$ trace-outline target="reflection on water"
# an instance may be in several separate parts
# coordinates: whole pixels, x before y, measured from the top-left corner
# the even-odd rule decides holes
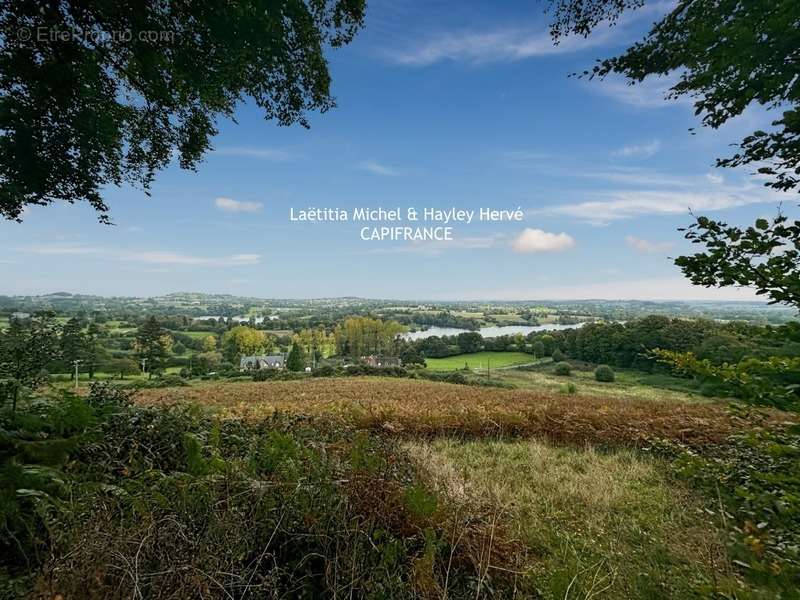
[[[485,338],[492,338],[504,335],[514,335],[519,334],[526,335],[533,332],[537,332],[561,330],[580,327],[583,323],[565,325],[561,324],[548,324],[533,326],[516,325],[483,327],[477,331]],[[471,331],[466,329],[443,327],[430,327],[427,330],[407,333],[402,336],[408,340],[415,340],[422,339],[434,336],[452,336]]]

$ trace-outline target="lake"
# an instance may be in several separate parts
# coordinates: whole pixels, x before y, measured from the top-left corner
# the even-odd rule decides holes
[[[507,335],[514,335],[519,334],[526,335],[533,332],[553,331],[581,327],[584,323],[566,325],[560,324],[548,324],[533,326],[514,325],[504,326],[490,326],[481,328],[475,332],[482,334],[480,335],[485,338],[492,338]],[[415,340],[422,339],[434,336],[452,336],[471,331],[466,329],[443,327],[431,327],[426,330],[406,333],[402,337],[408,340]]]

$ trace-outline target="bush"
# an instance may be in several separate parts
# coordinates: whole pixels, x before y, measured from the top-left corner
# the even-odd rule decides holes
[[[559,390],[561,394],[571,395],[575,395],[577,392],[577,388],[574,383],[571,382],[561,385]]]
[[[606,365],[599,365],[595,370],[594,374],[596,381],[601,382],[613,382],[615,379],[615,374],[613,370],[610,366]]]
[[[408,377],[408,372],[405,368],[397,366],[380,367],[363,364],[356,364],[354,365],[348,365],[344,370],[344,374],[350,376],[374,376],[397,377]]]
[[[335,367],[331,365],[323,365],[312,371],[312,376],[317,377],[332,377],[337,375],[337,371]]]
[[[286,381],[302,379],[306,377],[306,374],[302,372],[295,372],[286,370],[269,368],[256,370],[252,376],[253,381],[259,382],[268,381]]]
[[[276,416],[256,425],[216,421],[195,407],[131,407],[130,398],[109,385],[92,389],[92,401],[67,393],[53,401],[41,401],[35,410],[0,411],[0,428],[18,450],[44,439],[60,446],[50,462],[32,461],[19,450],[0,470],[0,557],[0,597],[29,597],[36,580],[46,581],[66,597],[120,597],[139,593],[143,597],[193,597],[199,589],[221,588],[208,597],[234,597],[245,587],[258,597],[331,598],[338,589],[359,589],[361,597],[419,598],[430,582],[442,582],[449,574],[454,597],[467,597],[481,567],[463,551],[455,556],[452,573],[443,570],[453,556],[445,541],[454,524],[446,519],[447,506],[436,521],[440,500],[417,479],[411,466],[396,460],[398,449],[391,441],[343,428],[320,428],[296,418]],[[427,579],[421,581],[415,558],[429,552]],[[126,568],[133,563],[148,576],[132,582]],[[265,539],[271,541],[269,559],[263,559]],[[240,527],[243,517],[251,518],[248,527]],[[354,522],[365,534],[353,535]],[[191,575],[182,574],[191,565]]]
[[[559,349],[555,349],[552,354],[552,358],[554,362],[562,362],[566,360],[566,355]]]
[[[572,370],[571,366],[568,362],[563,361],[556,363],[554,370],[554,374],[561,376],[569,376]]]

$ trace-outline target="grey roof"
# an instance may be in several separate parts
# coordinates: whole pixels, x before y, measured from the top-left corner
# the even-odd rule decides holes
[[[274,354],[270,355],[264,355],[242,356],[240,360],[240,368],[252,365],[257,362],[265,363],[271,366],[278,364],[282,366],[285,362],[285,356],[282,354]]]

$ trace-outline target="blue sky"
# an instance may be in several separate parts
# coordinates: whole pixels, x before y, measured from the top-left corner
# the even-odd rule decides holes
[[[330,53],[336,110],[310,116],[311,128],[282,128],[263,120],[256,106],[241,105],[235,123],[222,121],[213,148],[196,174],[173,167],[159,175],[149,198],[135,189],[106,189],[115,227],[100,226],[88,205],[62,205],[27,210],[24,224],[0,222],[0,294],[23,294],[59,291],[142,296],[181,291],[198,291],[285,298],[344,296],[433,299],[543,299],[548,298],[751,299],[748,290],[707,290],[689,286],[668,258],[690,249],[676,229],[689,223],[688,209],[742,224],[775,212],[780,201],[791,216],[798,212],[794,197],[769,191],[747,172],[713,169],[714,159],[732,152],[728,145],[767,123],[772,115],[756,107],[717,131],[687,132],[698,123],[689,104],[662,100],[665,80],[629,87],[622,80],[588,81],[566,77],[592,65],[595,59],[614,55],[641,36],[665,5],[658,5],[635,14],[613,29],[598,29],[588,40],[570,39],[553,48],[540,3],[372,1],[364,29],[350,46]],[[289,208],[358,207],[523,209],[523,222],[455,225],[452,242],[416,243],[360,240],[360,223],[291,223]]]

